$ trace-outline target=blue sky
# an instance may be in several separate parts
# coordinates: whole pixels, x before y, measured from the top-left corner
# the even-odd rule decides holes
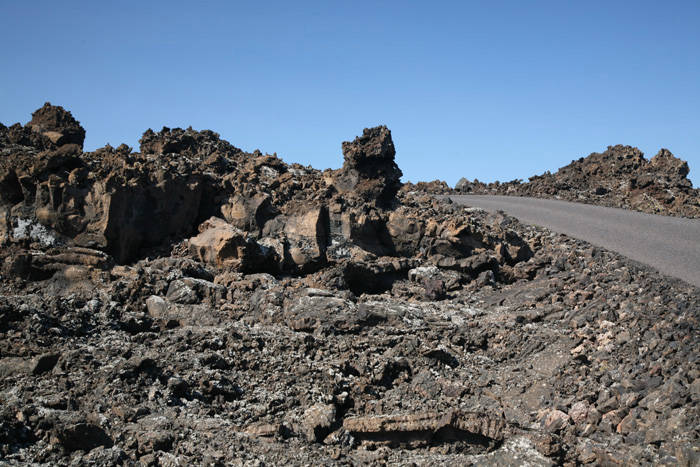
[[[147,128],[188,127],[213,130],[239,148],[277,154],[285,160],[324,169],[342,166],[341,141],[352,140],[363,128],[384,124],[391,128],[404,181],[446,180],[451,186],[461,177],[506,181],[556,170],[572,161],[615,144],[638,146],[649,159],[663,146],[689,163],[694,187],[700,183],[700,3],[696,1],[431,1],[313,2],[159,1],[29,1],[0,3],[0,40],[3,45],[0,72],[0,123],[29,122],[32,112],[48,101],[71,111],[87,130],[86,150],[124,142],[138,150],[138,140]]]

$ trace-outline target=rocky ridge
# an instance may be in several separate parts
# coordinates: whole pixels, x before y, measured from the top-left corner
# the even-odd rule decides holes
[[[11,465],[280,465],[322,464],[507,465],[522,459],[533,465],[697,465],[699,440],[698,289],[639,267],[610,252],[494,214],[439,201],[400,183],[391,133],[385,126],[365,130],[355,141],[343,143],[344,167],[322,172],[258,152],[244,153],[209,131],[173,129],[144,133],[138,153],[123,145],[85,153],[73,137],[77,123],[64,109],[46,104],[40,115],[67,126],[0,125],[0,374],[0,459]]]
[[[497,182],[486,184],[477,180],[471,182],[463,177],[456,185],[454,191],[462,193],[524,196],[544,198],[552,198],[598,205],[636,210],[656,214],[700,218],[700,190],[693,188],[691,181],[687,179],[689,168],[687,163],[675,157],[665,148],[648,161],[639,149],[629,146],[608,146],[604,153],[593,153],[585,158],[573,161],[553,174],[548,172],[542,175],[530,177],[528,183],[519,180],[503,183]]]

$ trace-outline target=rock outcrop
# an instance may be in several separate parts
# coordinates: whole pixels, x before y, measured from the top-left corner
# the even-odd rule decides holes
[[[139,153],[124,145],[84,153],[75,142],[60,145],[28,126],[0,127],[0,463],[12,465],[229,465],[265,463],[276,465],[517,465],[698,465],[700,430],[700,291],[580,241],[522,224],[503,214],[470,209],[421,193],[421,185],[442,191],[442,183],[400,186],[389,130],[378,126],[344,147],[344,168],[322,172],[264,154],[242,152],[209,131],[170,129],[144,132]],[[688,170],[666,153],[652,163],[682,180]]]
[[[389,129],[384,126],[368,129],[364,129],[363,134],[351,142],[343,142],[342,147],[344,158],[343,168],[333,174],[332,181],[333,186],[341,193],[351,192],[361,197],[364,202],[384,206],[390,205],[401,186],[400,178],[403,174],[394,161],[396,153]]]
[[[510,195],[560,199],[630,209],[657,214],[700,218],[700,190],[694,189],[687,177],[689,170],[688,163],[675,157],[665,148],[648,161],[639,149],[628,146],[610,146],[604,153],[596,153],[572,162],[553,174],[548,172],[542,175],[530,177],[529,181],[524,183],[520,180],[504,183],[485,184],[478,181],[471,182],[462,178],[454,188],[459,193]]]
[[[86,133],[78,121],[73,117],[71,113],[58,106],[53,106],[47,102],[44,106],[32,114],[33,119],[26,125],[31,129],[47,137],[51,142],[57,146],[63,146],[67,144],[73,144],[77,145],[82,149]]]

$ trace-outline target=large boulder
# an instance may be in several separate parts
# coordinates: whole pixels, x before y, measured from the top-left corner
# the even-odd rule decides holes
[[[329,232],[332,245],[341,246],[345,249],[350,246],[358,247],[363,250],[379,256],[390,254],[392,250],[388,247],[389,242],[385,239],[386,227],[384,217],[372,210],[346,208],[339,204],[331,204],[329,212]]]
[[[289,246],[289,259],[295,267],[304,272],[312,270],[326,263],[326,250],[328,246],[328,214],[325,207],[313,207],[296,215],[287,217],[284,228],[284,233]]]
[[[218,218],[211,218],[200,226],[200,234],[190,239],[188,243],[189,253],[196,259],[219,267],[230,266],[234,269],[242,270],[246,268],[250,259],[255,254],[256,243],[250,235]]]
[[[232,225],[240,229],[252,232],[259,232],[264,225],[265,221],[269,220],[274,214],[274,210],[271,204],[269,195],[260,193],[261,194],[250,195],[236,194],[229,199],[228,203],[224,204],[221,208],[222,216]]]
[[[469,189],[470,181],[464,177],[462,177],[456,184],[455,186],[455,190],[460,191],[469,191]]]
[[[196,259],[220,268],[246,272],[280,272],[282,267],[284,251],[280,242],[274,239],[264,238],[258,242],[252,235],[239,229],[220,218],[212,217],[199,226],[199,235],[188,239],[188,250],[190,255]]]
[[[32,120],[28,122],[27,126],[51,140],[55,145],[60,146],[67,144],[76,144],[82,148],[85,137],[85,131],[77,120],[72,116],[71,112],[65,110],[59,106],[54,106],[47,102],[44,106],[36,111],[32,115]]]
[[[351,142],[343,142],[342,147],[344,158],[343,168],[333,173],[331,183],[340,193],[352,192],[360,196],[363,200],[380,206],[391,204],[401,186],[400,178],[403,174],[394,160],[396,153],[389,129],[385,126],[379,126],[369,129],[364,129],[363,134]]]
[[[649,164],[657,173],[664,174],[672,181],[677,183],[688,180],[686,178],[690,170],[687,162],[675,157],[668,149],[661,149],[656,155],[649,160]]]
[[[298,332],[313,332],[323,326],[331,326],[338,330],[347,332],[357,328],[357,307],[352,301],[324,290],[310,288],[302,291],[293,299],[286,302],[283,313],[284,319],[289,328]]]
[[[415,217],[414,213],[407,212],[406,210],[397,210],[390,213],[388,219],[387,228],[395,251],[404,256],[412,256],[418,250],[421,239],[423,238],[425,227],[423,222]]]

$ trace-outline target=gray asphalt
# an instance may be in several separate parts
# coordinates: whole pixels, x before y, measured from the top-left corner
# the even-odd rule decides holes
[[[700,219],[690,219],[655,215],[627,210],[554,200],[518,197],[478,195],[449,196],[454,202],[491,211],[502,210],[526,224],[533,224],[586,241],[592,244],[621,254],[633,260],[653,268],[666,275],[680,279],[700,288]]]

